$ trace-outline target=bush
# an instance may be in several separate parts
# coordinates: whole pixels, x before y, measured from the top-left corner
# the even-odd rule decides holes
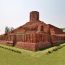
[[[52,51],[48,51],[49,54],[53,52]]]
[[[0,48],[2,48],[12,51],[17,53],[21,53],[21,51],[15,48],[6,46],[4,45],[0,45]]]
[[[53,51],[57,51],[58,49],[59,48],[54,48]]]

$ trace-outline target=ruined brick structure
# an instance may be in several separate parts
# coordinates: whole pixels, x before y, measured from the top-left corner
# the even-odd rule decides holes
[[[34,51],[45,48],[53,46],[59,44],[63,42],[65,42],[65,34],[62,30],[62,29],[56,27],[50,24],[47,24],[42,21],[39,20],[39,12],[35,11],[32,11],[30,14],[30,18],[29,23],[28,21],[25,25],[21,26],[14,30],[8,33],[1,36],[0,37],[0,41],[2,41],[2,40],[6,42],[6,43],[3,44],[15,46],[16,47],[25,49]]]

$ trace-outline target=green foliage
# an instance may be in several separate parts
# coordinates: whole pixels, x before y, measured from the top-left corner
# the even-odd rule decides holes
[[[6,46],[4,45],[0,45],[0,48],[4,48],[5,49],[10,50],[17,53],[21,53],[21,51],[15,48]]]
[[[5,33],[6,35],[9,31],[10,33],[10,31],[9,27],[5,27]]]
[[[7,26],[5,28],[5,34],[7,34],[9,32],[13,31],[14,29],[12,26],[11,28]]]
[[[59,48],[54,48],[53,51],[57,51],[58,49]]]
[[[13,31],[15,29],[12,27],[11,26],[10,31]]]
[[[48,53],[53,53],[50,51],[48,51]]]

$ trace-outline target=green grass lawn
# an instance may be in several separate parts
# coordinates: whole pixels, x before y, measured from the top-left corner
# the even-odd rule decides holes
[[[3,48],[0,48],[0,65],[65,65],[65,47],[62,48],[49,54],[44,54],[44,50],[36,52],[35,52],[24,50],[22,48],[21,53],[17,53]]]

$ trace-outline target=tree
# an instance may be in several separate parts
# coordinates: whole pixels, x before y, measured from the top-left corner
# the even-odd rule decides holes
[[[5,34],[7,34],[9,32],[13,31],[14,29],[15,28],[11,27],[6,26],[5,29]]]
[[[5,29],[5,33],[6,35],[9,31],[10,32],[9,26],[8,28],[6,25]]]
[[[10,31],[13,31],[15,29],[12,27],[11,26]]]

